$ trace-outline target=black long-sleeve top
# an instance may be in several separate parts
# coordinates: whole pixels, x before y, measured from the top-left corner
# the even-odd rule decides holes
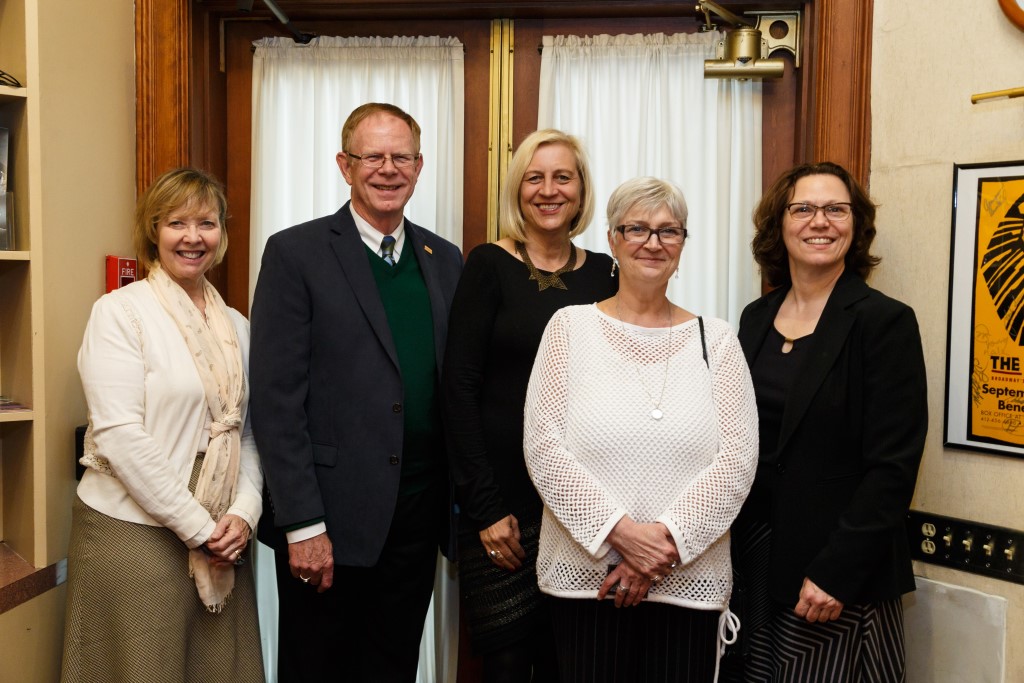
[[[551,287],[539,292],[537,281],[530,280],[528,266],[496,244],[484,244],[473,250],[469,255],[452,304],[444,369],[444,398],[452,475],[456,485],[463,526],[480,531],[512,513],[520,520],[538,520],[543,506],[528,476],[523,457],[523,412],[528,381],[543,332],[554,311],[569,305],[592,303],[614,295],[618,280],[610,275],[611,258],[588,251],[581,267],[560,276],[567,289]]]

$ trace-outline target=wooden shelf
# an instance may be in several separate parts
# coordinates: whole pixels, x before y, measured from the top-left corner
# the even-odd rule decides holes
[[[34,421],[34,413],[32,410],[22,411],[0,411],[0,423],[19,422]]]
[[[41,594],[57,585],[57,566],[53,565],[38,569],[17,554],[4,543],[0,542],[0,613],[7,611]]]
[[[8,250],[0,250],[0,261],[8,260],[11,261],[27,261],[31,260],[30,251]]]
[[[12,88],[14,87],[0,85],[0,102],[18,100],[24,100],[28,98],[28,88]]]

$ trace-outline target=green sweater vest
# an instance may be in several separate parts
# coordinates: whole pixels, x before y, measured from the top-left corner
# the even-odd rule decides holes
[[[421,271],[410,242],[406,241],[404,255],[395,266],[389,266],[375,251],[365,248],[385,311],[397,353],[404,392],[403,407],[404,430],[400,494],[410,494],[422,491],[439,478],[443,471],[443,453],[435,344],[430,299]]]

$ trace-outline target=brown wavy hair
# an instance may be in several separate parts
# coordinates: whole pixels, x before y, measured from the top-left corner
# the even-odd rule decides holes
[[[813,175],[831,175],[837,177],[846,187],[851,197],[851,204],[853,224],[853,241],[844,259],[846,268],[857,273],[862,279],[866,279],[872,270],[882,260],[869,252],[876,233],[875,222],[876,206],[864,190],[845,168],[832,162],[818,162],[799,165],[782,174],[762,196],[753,214],[755,234],[751,244],[753,256],[768,284],[774,288],[791,283],[788,255],[783,238],[783,220],[787,204],[791,201],[796,183],[799,179]]]

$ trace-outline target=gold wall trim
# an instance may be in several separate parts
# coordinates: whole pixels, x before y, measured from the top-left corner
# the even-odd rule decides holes
[[[499,239],[498,200],[512,151],[512,112],[514,29],[512,19],[496,19],[491,22],[490,91],[488,153],[488,185],[487,240],[492,241]]]

